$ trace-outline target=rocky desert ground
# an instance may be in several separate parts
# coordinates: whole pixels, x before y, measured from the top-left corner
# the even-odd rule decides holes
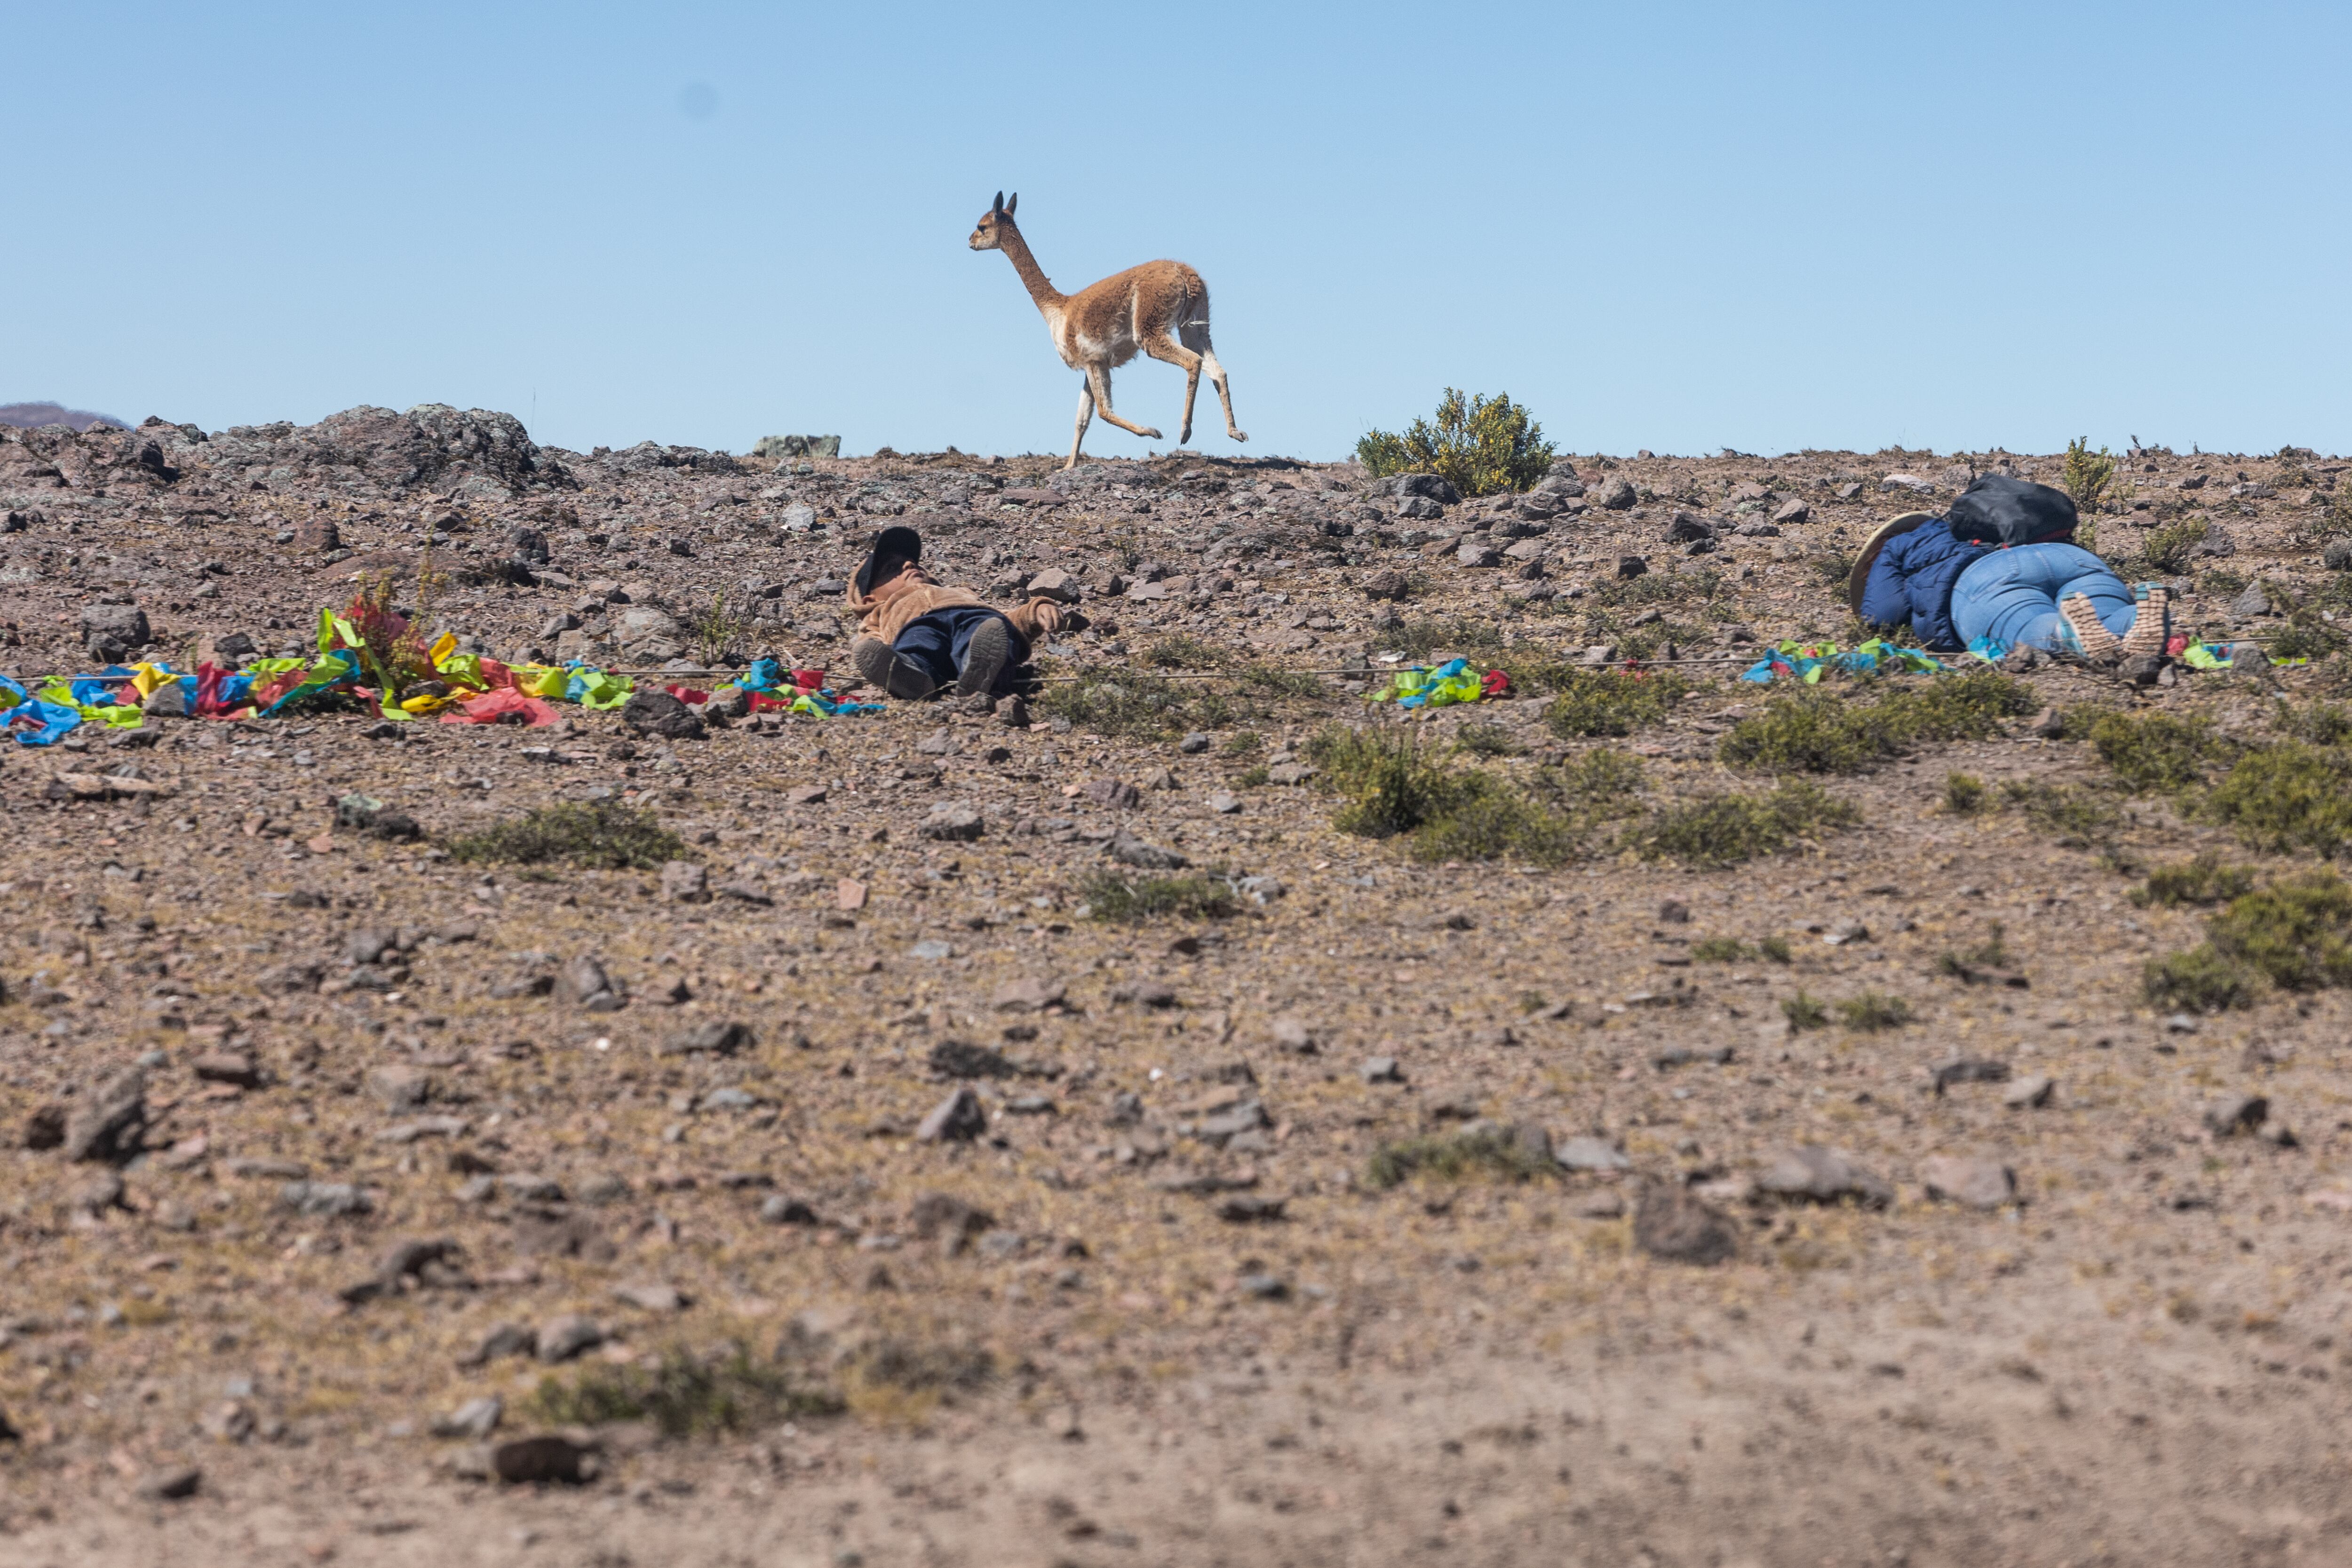
[[[1736,675],[1781,638],[1853,640],[1843,570],[1873,526],[1998,469],[2057,482],[2063,457],[1907,452],[1566,457],[1533,491],[1481,499],[1341,465],[1174,454],[1138,463],[888,452],[857,459],[541,447],[509,416],[434,406],[259,427],[0,432],[0,670],[25,680],[131,659],[236,664],[313,646],[319,612],[382,580],[426,627],[500,659],[575,659],[707,691],[761,654],[849,676],[842,585],[883,523],[918,526],[944,580],[1065,598],[1086,622],[1038,653],[1025,695],[814,719],[714,699],[688,724],[567,706],[553,728],[385,723],[348,709],[237,722],[163,716],[0,756],[12,852],[0,874],[0,1562],[11,1564],[1664,1564],[2324,1563],[2347,1546],[2347,918],[2326,881],[2344,800],[2339,461],[2130,450],[2091,520],[2108,559],[2179,586],[2181,627],[2271,648],[2229,671],[2067,664],[1753,685]],[[631,834],[624,869],[489,852],[481,835],[568,802]],[[1408,722],[1375,695],[1393,667],[1454,656],[1513,673],[1513,695]]]

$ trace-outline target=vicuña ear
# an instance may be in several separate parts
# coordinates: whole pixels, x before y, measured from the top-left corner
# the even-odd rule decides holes
[[[1000,191],[996,194],[992,211],[995,214],[1003,214],[1005,209],[1003,192]]]
[[[1017,204],[1017,192],[1012,198],[1003,204],[1003,210],[1006,216],[1013,216]]]

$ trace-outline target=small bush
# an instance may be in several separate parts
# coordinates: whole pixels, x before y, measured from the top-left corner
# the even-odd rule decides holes
[[[1270,782],[1270,767],[1261,764],[1248,768],[1235,778],[1237,787],[1252,789],[1263,788]]]
[[[1790,781],[1765,794],[1732,794],[1675,805],[1654,812],[1633,836],[1633,845],[1644,859],[1672,859],[1700,868],[1727,866],[1779,852],[1819,835],[1859,821],[1859,812],[1805,781]]]
[[[2213,732],[2210,721],[2201,716],[2180,717],[2158,713],[2137,717],[2112,710],[2099,715],[2088,727],[2088,738],[2125,789],[2132,793],[2176,792],[2202,782],[2205,766],[2224,758],[2233,748]]]
[[[687,845],[648,811],[639,811],[609,800],[587,803],[563,803],[534,809],[524,816],[448,841],[451,858],[460,862],[534,864],[560,862],[589,869],[653,869],[686,855]]]
[[[2255,881],[2250,868],[2227,864],[2209,852],[2184,863],[2150,871],[2145,886],[2131,893],[2132,903],[2139,906],[2176,907],[2183,904],[2206,905],[2229,902],[2252,890]]]
[[[1903,998],[1872,989],[1866,989],[1854,997],[1839,1001],[1835,1009],[1839,1020],[1849,1029],[1874,1031],[1900,1027],[1912,1021],[1913,1014],[1909,1005]]]
[[[1423,823],[1412,836],[1412,852],[1417,858],[1431,862],[1512,860],[1537,866],[1553,866],[1582,855],[1586,841],[1585,824],[1517,791],[1475,775],[1464,780],[1465,791],[1447,811]]]
[[[1260,662],[1246,666],[1241,674],[1241,682],[1246,687],[1264,692],[1271,695],[1301,698],[1319,698],[1329,695],[1323,680],[1313,673],[1284,670]]]
[[[1415,737],[1388,737],[1331,724],[1318,731],[1308,741],[1307,754],[1327,784],[1351,799],[1333,821],[1339,831],[1381,839],[1409,832],[1454,809],[1466,796],[1464,781],[1426,753]]]
[[[1454,737],[1454,746],[1457,751],[1485,758],[1516,757],[1525,754],[1526,747],[1511,732],[1499,725],[1488,723],[1464,724]]]
[[[1749,956],[1751,950],[1737,938],[1715,937],[1699,940],[1690,947],[1690,956],[1695,960],[1704,962],[1738,962]]]
[[[2157,1004],[2214,1010],[2249,1003],[2268,988],[2300,991],[2352,985],[2352,887],[2330,870],[2307,872],[2237,896],[2208,922],[2208,940],[2198,947],[2148,963],[2143,981],[2149,999]]]
[[[1718,745],[1718,758],[1732,766],[1770,771],[1850,773],[1870,769],[1923,742],[1984,738],[1998,732],[2003,718],[2032,712],[2037,702],[2031,688],[1990,669],[1937,678],[1919,685],[1899,686],[1871,698],[1843,698],[1817,688],[1774,699],[1765,713],[1738,723]]]
[[[1557,1172],[1559,1167],[1548,1152],[1520,1142],[1509,1128],[1491,1128],[1425,1136],[1383,1145],[1367,1163],[1366,1184],[1376,1190],[1391,1189],[1417,1175],[1455,1181],[1485,1176],[1521,1182]]]
[[[2197,550],[2208,535],[2209,526],[2203,517],[2193,517],[2156,528],[2147,535],[2144,548],[2146,561],[2156,572],[2169,576],[2181,576],[2191,572],[2198,559]]]
[[[1827,1011],[1820,1002],[1801,988],[1793,998],[1784,998],[1780,1004],[1781,1010],[1792,1029],[1800,1030],[1821,1028],[1829,1020]]]
[[[2011,964],[2011,955],[2005,945],[2003,925],[1996,921],[1990,923],[1986,938],[1972,947],[1958,951],[1948,951],[1938,956],[1937,968],[1940,973],[1968,980],[1979,969],[2007,969]]]
[[[1079,887],[1080,897],[1089,907],[1089,917],[1103,922],[1137,923],[1160,917],[1225,918],[1238,908],[1232,887],[1224,881],[1206,875],[1173,877],[1129,876],[1108,872],[1097,872],[1089,876]]]
[[[1594,753],[1573,767],[1540,774],[1524,788],[1483,771],[1452,769],[1409,735],[1388,737],[1333,724],[1311,737],[1307,748],[1324,785],[1348,799],[1332,821],[1337,831],[1374,838],[1411,837],[1413,855],[1423,860],[1516,860],[1537,865],[1554,865],[1582,854],[1594,824],[1640,809],[1631,800],[1640,785],[1639,767],[1611,754]]]
[[[2061,786],[2037,780],[2007,780],[2000,786],[2005,803],[2020,810],[2031,825],[2052,837],[2062,848],[2094,849],[2106,846],[2122,825],[2122,812],[2107,794],[2082,786]]]
[[[1790,944],[1784,936],[1773,936],[1762,939],[1758,945],[1759,954],[1769,961],[1783,965],[1792,963],[1792,951]]]
[[[1358,443],[1357,455],[1375,478],[1410,472],[1433,473],[1452,482],[1466,497],[1529,488],[1544,476],[1554,457],[1554,446],[1541,438],[1540,426],[1506,394],[1465,397],[1460,391],[1447,387],[1433,423],[1417,418],[1402,435],[1373,430]]]
[[[1202,671],[1219,668],[1228,662],[1224,652],[1188,633],[1176,633],[1158,640],[1146,650],[1143,662],[1154,667]]]
[[[1945,784],[1944,801],[1947,810],[1957,815],[1973,815],[1983,810],[1987,803],[1988,792],[1985,784],[1975,777],[1957,771],[1948,773]]]
[[[1536,788],[1556,789],[1562,800],[1595,810],[1607,810],[1621,815],[1635,815],[1641,810],[1637,799],[1647,784],[1639,760],[1610,748],[1593,748],[1561,765],[1553,775],[1539,776]]]
[[[2116,472],[2116,461],[2103,445],[2095,454],[2088,450],[2086,438],[2078,438],[2068,444],[2061,485],[2084,513],[2096,511]]]
[[[1501,630],[1490,623],[1423,618],[1406,622],[1384,634],[1383,643],[1388,649],[1403,653],[1409,661],[1426,664],[1437,653],[1443,652],[1465,657],[1473,650],[1502,647]]]
[[[1566,739],[1602,736],[1621,737],[1662,721],[1691,689],[1688,682],[1673,672],[1646,673],[1575,669],[1566,671],[1546,712],[1546,721],[1553,733]]]
[[[2338,704],[2315,698],[2298,708],[2282,700],[2277,703],[2273,716],[2273,727],[2293,737],[2321,747],[2337,746],[2352,738],[2352,711]]]
[[[2277,852],[2307,852],[2327,859],[2336,857],[2352,840],[2352,758],[2337,749],[2292,741],[2244,754],[2205,798],[2202,814],[2234,828],[2251,845]]]
[[[845,1406],[839,1396],[828,1390],[803,1386],[782,1367],[756,1363],[740,1344],[717,1359],[699,1357],[675,1346],[655,1362],[625,1366],[592,1364],[568,1383],[549,1375],[541,1380],[527,1403],[533,1417],[552,1426],[593,1426],[619,1421],[648,1420],[670,1437],[740,1431],[797,1416],[838,1414]]]
[[[706,667],[726,664],[753,645],[754,622],[748,610],[730,603],[725,590],[715,591],[707,605],[692,618],[689,629],[695,642],[698,657]]]
[[[2275,662],[2304,660],[2316,662],[2326,658],[2346,647],[2346,638],[2336,628],[2308,610],[2297,610],[2285,625],[2273,633],[2265,653]]]
[[[1124,672],[1117,678],[1096,675],[1043,685],[1036,696],[1034,707],[1048,719],[1066,719],[1075,727],[1112,737],[1155,737],[1175,732],[1183,721],[1186,695],[1174,683],[1146,675]]]
[[[1220,748],[1224,757],[1239,758],[1256,755],[1264,749],[1264,737],[1257,732],[1245,730],[1230,735]]]

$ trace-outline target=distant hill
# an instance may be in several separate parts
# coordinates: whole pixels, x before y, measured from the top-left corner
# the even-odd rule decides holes
[[[55,402],[33,402],[0,405],[0,424],[22,428],[32,428],[53,423],[65,423],[79,432],[97,426],[129,428],[127,422],[104,414],[66,408]]]

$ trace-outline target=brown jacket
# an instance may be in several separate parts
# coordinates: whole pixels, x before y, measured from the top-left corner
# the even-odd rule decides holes
[[[853,581],[845,596],[849,608],[860,616],[859,633],[891,643],[914,621],[939,610],[964,606],[985,606],[985,601],[969,591],[938,585],[918,566],[909,566],[887,584],[879,585],[873,595],[861,594]],[[1003,611],[1018,632],[1034,646],[1065,623],[1066,609],[1054,599],[1035,595],[1022,605]]]

